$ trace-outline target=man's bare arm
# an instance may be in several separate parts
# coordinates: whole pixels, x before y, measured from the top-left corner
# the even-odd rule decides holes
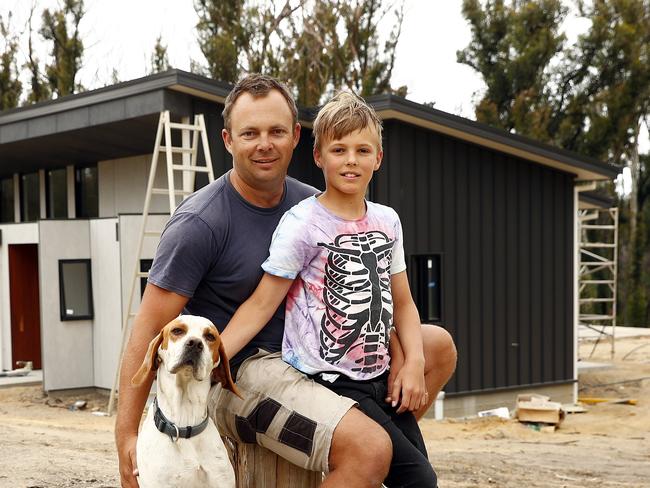
[[[266,325],[285,297],[294,280],[279,277],[265,273],[253,294],[239,307],[221,335],[227,357],[231,358],[241,350]]]
[[[153,381],[153,375],[141,385],[136,387],[131,384],[131,379],[139,368],[144,358],[149,343],[167,323],[180,314],[189,299],[176,293],[165,290],[154,285],[148,283],[139,309],[134,321],[132,332],[125,350],[122,361],[119,385],[118,409],[115,427],[115,435],[120,467],[120,472],[122,487],[132,488],[138,486],[134,473],[137,468],[136,461],[136,445],[139,424],[144,406]]]

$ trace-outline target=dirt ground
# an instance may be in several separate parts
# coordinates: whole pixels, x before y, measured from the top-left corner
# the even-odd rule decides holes
[[[611,404],[591,406],[587,413],[569,414],[559,429],[552,433],[541,433],[517,421],[492,418],[436,421],[424,420],[421,424],[431,459],[438,473],[440,488],[473,487],[650,487],[650,337],[617,340],[617,358],[610,369],[602,369],[580,375],[580,395],[637,399],[637,405]],[[106,408],[106,398],[98,394],[78,395],[74,397],[45,396],[39,386],[0,388],[0,487],[118,487],[116,454],[113,442],[113,418],[98,416],[94,413]],[[590,361],[609,361],[609,346],[599,346]],[[84,410],[70,410],[70,406],[79,398],[89,402]],[[582,344],[581,358],[590,350],[591,344]]]

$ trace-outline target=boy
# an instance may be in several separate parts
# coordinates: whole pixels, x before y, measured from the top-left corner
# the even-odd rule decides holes
[[[436,476],[428,460],[422,437],[412,412],[425,404],[424,362],[419,318],[408,285],[399,217],[392,209],[364,200],[373,172],[379,169],[383,155],[381,147],[381,123],[372,109],[361,98],[349,93],[340,93],[321,109],[314,124],[314,159],[325,175],[326,192],[303,201],[284,214],[274,235],[269,257],[262,266],[266,273],[252,296],[239,308],[227,326],[238,329],[241,343],[231,345],[237,351],[263,327],[286,296],[285,330],[282,350],[284,360],[319,383],[357,402],[359,408],[388,432],[393,445],[393,457],[385,485],[390,486],[436,487]],[[394,397],[391,406],[384,402],[390,357],[389,336],[394,321],[405,362],[395,381],[401,401]]]

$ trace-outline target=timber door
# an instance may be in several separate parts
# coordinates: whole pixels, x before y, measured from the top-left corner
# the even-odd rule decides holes
[[[16,361],[32,361],[34,369],[41,369],[40,303],[39,297],[38,244],[8,245],[10,292],[12,360],[12,368],[18,368]]]

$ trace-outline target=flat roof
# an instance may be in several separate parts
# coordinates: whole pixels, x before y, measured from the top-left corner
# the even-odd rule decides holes
[[[0,113],[0,173],[31,171],[43,167],[121,157],[139,152],[143,154],[151,152],[158,113],[164,109],[180,115],[189,115],[192,110],[183,94],[223,104],[232,85],[180,70],[171,69],[153,75]],[[578,180],[600,180],[616,178],[620,168],[558,148],[416,103],[394,95],[378,95],[367,99],[382,119],[401,121],[574,174]],[[315,109],[300,109],[299,117],[306,127],[310,127]]]

